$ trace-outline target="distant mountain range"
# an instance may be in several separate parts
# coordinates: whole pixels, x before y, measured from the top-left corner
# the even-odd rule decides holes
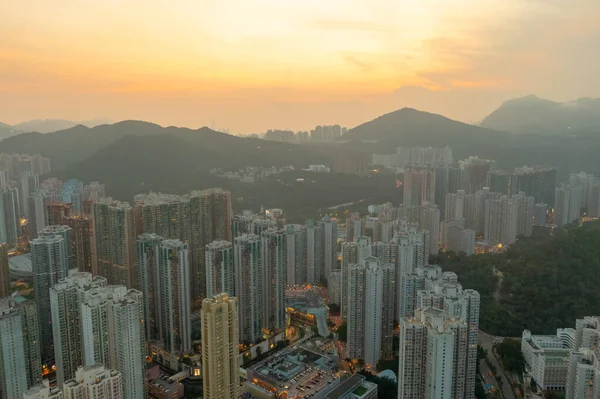
[[[336,151],[359,151],[369,155],[375,153],[395,153],[397,146],[413,146],[452,147],[455,161],[473,155],[496,160],[498,167],[507,170],[524,165],[547,165],[557,167],[561,178],[582,170],[600,175],[600,159],[597,155],[600,144],[600,127],[594,130],[591,116],[586,126],[591,126],[584,132],[581,128],[575,135],[557,134],[550,139],[545,134],[509,134],[515,131],[500,123],[502,114],[517,104],[546,103],[540,107],[557,107],[555,103],[529,97],[504,104],[484,121],[485,127],[466,124],[437,115],[408,108],[404,108],[384,115],[351,129],[338,144],[324,143],[290,144],[220,133],[205,127],[197,130],[173,127],[164,127],[143,121],[127,121],[90,128],[80,125],[51,133],[23,133],[0,140],[0,152],[41,154],[52,159],[53,175],[63,178],[73,177],[85,181],[98,180],[108,184],[109,193],[120,199],[129,199],[136,193],[152,189],[173,192],[214,186],[235,187],[235,191],[263,205],[282,188],[261,192],[261,184],[247,185],[210,175],[209,170],[214,167],[230,170],[238,170],[247,166],[277,166],[292,165],[298,169],[313,164],[332,164]],[[573,108],[593,109],[597,100],[577,100]],[[306,188],[307,197],[326,195]],[[339,189],[335,182],[340,180],[333,179],[331,190]],[[548,132],[537,124],[537,133]],[[0,129],[11,129],[5,125],[0,125]]]
[[[60,119],[37,119],[35,120],[26,121],[15,125],[9,125],[0,122],[0,139],[10,137],[18,134],[27,132],[50,133],[71,128],[78,125],[93,127],[104,124],[110,124],[115,122],[107,119],[97,119],[85,121],[72,121]]]
[[[390,140],[401,139],[405,142],[420,142],[429,141],[433,142],[469,139],[488,135],[492,136],[497,132],[484,128],[452,120],[443,116],[408,108],[402,109],[386,114],[349,130],[343,139],[372,140]]]
[[[600,131],[600,99],[583,98],[563,103],[546,100],[532,95],[507,101],[482,121],[481,126],[492,129],[521,134],[574,134]]]

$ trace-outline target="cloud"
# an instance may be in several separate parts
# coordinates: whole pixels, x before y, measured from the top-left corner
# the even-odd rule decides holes
[[[373,69],[373,65],[371,64],[360,60],[354,56],[350,55],[344,55],[344,60],[348,63],[358,68],[364,72],[368,72],[372,70]]]

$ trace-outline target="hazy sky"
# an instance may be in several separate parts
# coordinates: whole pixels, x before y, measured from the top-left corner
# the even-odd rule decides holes
[[[165,125],[197,127],[213,123],[236,132],[257,132],[272,128],[308,129],[317,124],[339,123],[350,127],[405,105],[469,122],[478,121],[508,98],[529,94],[560,101],[584,97],[600,97],[600,0],[100,0],[30,0],[5,2],[1,7],[0,39],[0,122],[13,123],[35,118],[89,119],[96,117],[149,120]]]

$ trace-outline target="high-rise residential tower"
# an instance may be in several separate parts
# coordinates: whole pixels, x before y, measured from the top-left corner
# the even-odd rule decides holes
[[[80,367],[77,370],[74,378],[65,382],[63,391],[67,399],[124,399],[123,390],[122,376],[120,372],[114,369],[106,369],[102,364],[97,364],[92,366]]]
[[[52,321],[50,307],[50,290],[61,278],[65,278],[68,274],[68,261],[65,251],[66,247],[62,236],[57,235],[36,238],[30,242],[32,264],[33,278],[35,289],[35,300],[38,320],[38,324],[40,331],[40,345],[43,362],[51,361],[54,357],[53,341],[52,334]]]
[[[155,234],[146,233],[139,236],[137,242],[137,256],[139,267],[139,286],[143,295],[145,328],[146,340],[150,341],[154,340],[159,341],[161,335],[160,320],[162,302],[159,287],[159,259],[159,247],[164,238]]]
[[[0,242],[5,242],[11,247],[16,244],[20,235],[20,215],[18,195],[17,189],[5,187],[0,187]]]
[[[0,243],[0,299],[10,295],[11,291],[10,286],[10,275],[8,255],[8,245],[4,243]]]
[[[435,171],[429,168],[417,167],[412,167],[410,166],[404,169],[404,181],[403,188],[404,192],[403,203],[404,207],[419,206],[425,201],[434,203],[435,197]]]
[[[40,344],[35,305],[21,297],[0,298],[0,399],[6,399],[21,398],[25,391],[34,385],[40,383],[42,370],[40,355]]]
[[[423,202],[420,207],[419,225],[420,229],[429,231],[429,246],[427,249],[429,255],[437,255],[439,251],[440,223],[440,211],[437,205],[427,202]]]
[[[158,283],[158,288],[160,304],[160,326],[163,345],[170,353],[182,354],[191,350],[191,303],[190,288],[188,244],[173,239],[162,241],[159,248]]]
[[[322,224],[315,223],[311,220],[306,222],[307,240],[307,283],[312,284],[318,283],[324,280],[324,253],[323,249],[324,245],[323,228]]]
[[[293,225],[286,225],[285,236],[286,255],[287,259],[286,263],[287,267],[287,285],[304,285],[307,281],[307,233],[306,226],[295,224]]]
[[[206,246],[205,255],[206,279],[207,296],[212,297],[221,293],[226,293],[233,296],[235,289],[235,277],[233,245],[228,241],[221,240],[212,242]]]
[[[466,363],[467,333],[468,327],[464,320],[449,317],[443,310],[431,307],[417,309],[415,318],[400,318],[400,361],[398,381],[398,399],[433,399],[474,398],[474,392],[465,393],[467,374]]]
[[[253,234],[245,234],[234,239],[235,290],[236,296],[239,302],[239,336],[240,342],[247,343],[254,343],[261,339],[262,336],[261,329],[263,325],[263,289],[262,285],[263,279],[263,268],[261,238]]]
[[[353,264],[349,266],[348,281],[348,301],[347,314],[348,336],[347,346],[348,356],[353,359],[363,359],[368,366],[375,367],[380,359],[393,359],[392,342],[394,312],[394,266],[390,264],[383,264],[376,257],[367,257],[362,264]]]
[[[286,319],[285,316],[285,291],[287,276],[287,270],[286,266],[287,252],[285,237],[284,232],[271,228],[262,232],[261,238],[263,286],[263,328],[270,330],[285,328]]]
[[[100,276],[92,277],[91,273],[77,272],[61,279],[49,290],[49,297],[52,321],[52,328],[51,332],[53,336],[57,383],[61,388],[64,381],[74,377],[78,367],[86,363],[83,351],[82,333],[93,335],[93,328],[87,331],[83,328],[81,312],[83,302],[90,297],[98,296],[107,285],[106,279]],[[93,350],[87,353],[88,359],[93,365],[96,361],[91,361],[90,357],[95,359]],[[97,360],[105,360],[107,356],[103,356]],[[104,319],[95,320],[101,324]],[[98,345],[104,345],[99,339]],[[96,349],[97,356],[100,355]]]
[[[72,229],[73,239],[73,249],[74,267],[81,272],[87,272],[98,275],[96,247],[96,241],[94,235],[93,219],[83,216],[77,216],[75,217],[70,217],[63,220],[64,224],[68,226]]]
[[[127,203],[116,201],[110,198],[103,198],[96,202],[93,207],[94,232],[96,243],[98,273],[107,278],[110,284],[121,284],[131,288],[137,284],[137,277],[135,269],[136,260],[134,218],[133,208]]]
[[[324,261],[323,274],[325,279],[328,279],[331,272],[337,265],[338,254],[337,249],[337,242],[338,234],[337,221],[331,219],[327,214],[319,224],[323,231],[323,255]]]
[[[238,311],[238,300],[225,294],[220,294],[211,298],[203,299],[201,315],[202,319],[202,368],[204,395],[204,399],[219,399],[238,398],[240,389],[238,355],[239,348]]]
[[[19,194],[20,206],[21,214],[26,217],[29,217],[29,196],[39,189],[39,175],[31,172],[24,172],[20,178],[20,190]]]
[[[339,304],[341,309],[341,315],[344,320],[347,320],[348,311],[348,297],[349,293],[348,288],[350,265],[357,264],[363,265],[366,258],[371,256],[372,252],[371,237],[363,236],[358,238],[356,242],[346,242],[342,244],[341,278],[341,303]]]

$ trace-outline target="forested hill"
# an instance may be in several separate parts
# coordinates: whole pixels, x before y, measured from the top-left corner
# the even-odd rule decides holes
[[[575,319],[588,315],[600,315],[600,221],[586,223],[580,227],[573,226],[567,231],[559,231],[553,236],[522,239],[503,254],[488,254],[466,257],[453,254],[443,254],[439,260],[443,268],[457,273],[463,287],[478,289],[481,297],[480,328],[487,333],[502,336],[520,336],[523,329],[528,329],[537,334],[554,334],[557,328],[575,327]]]

